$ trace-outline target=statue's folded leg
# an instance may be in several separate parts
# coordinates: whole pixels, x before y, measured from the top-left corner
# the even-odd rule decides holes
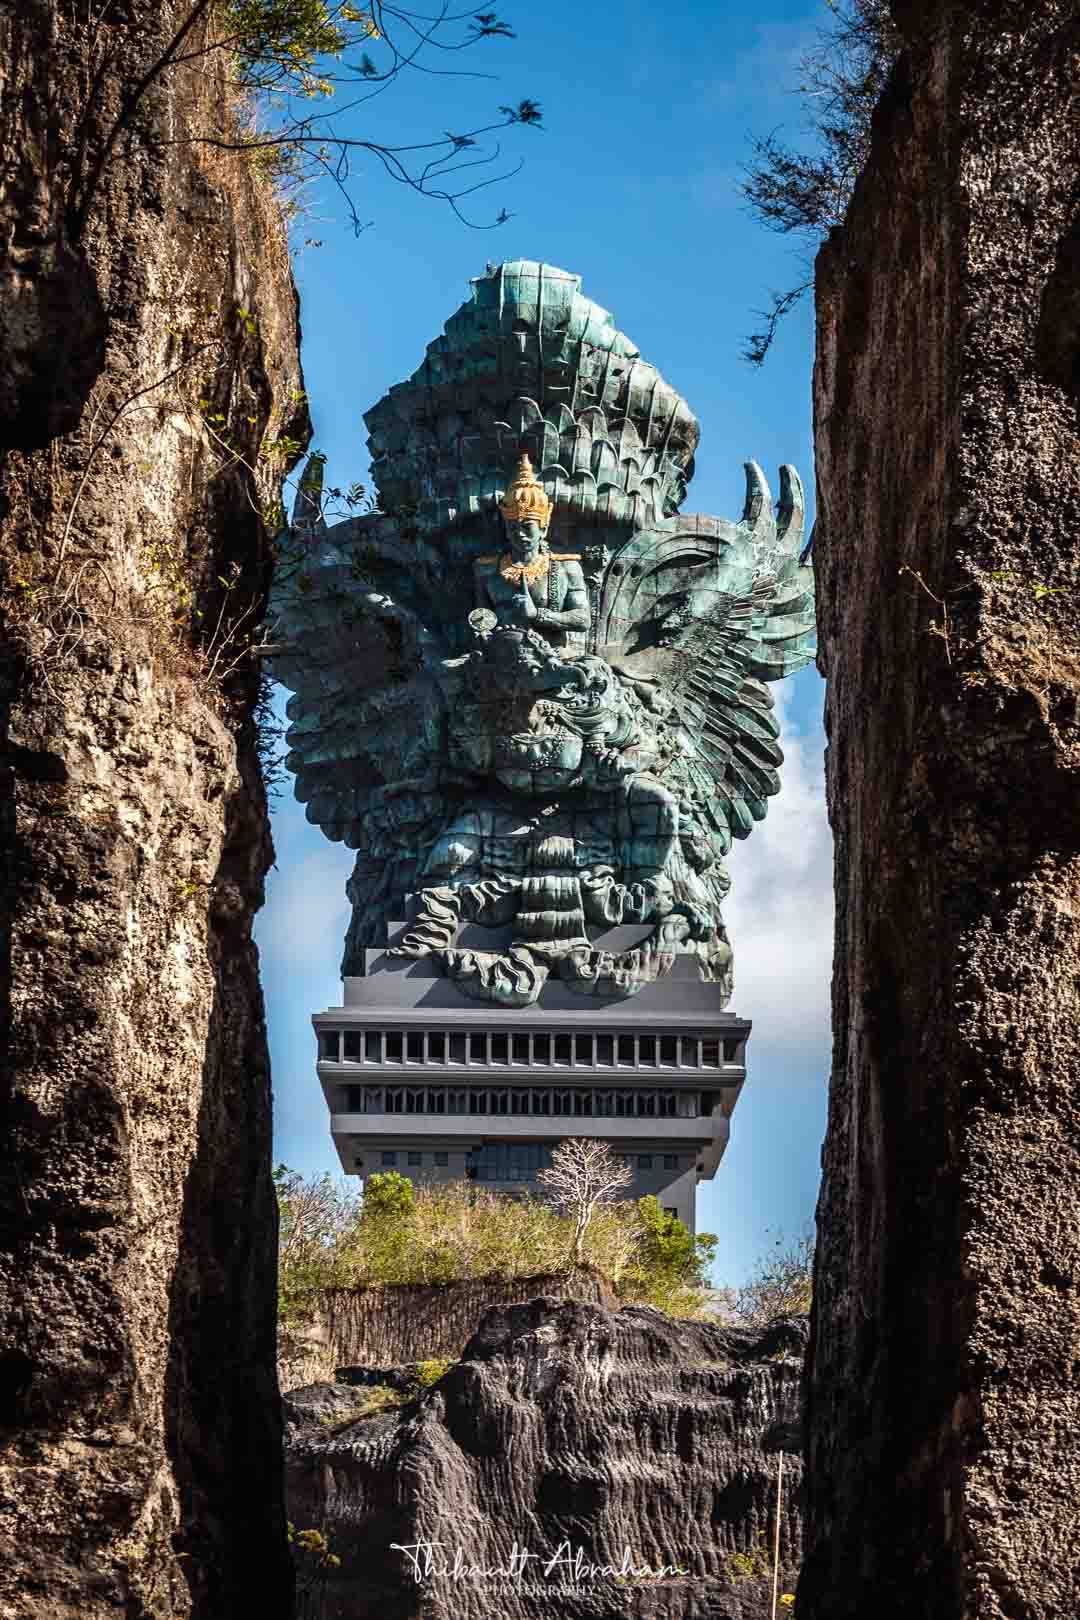
[[[496,878],[454,888],[449,887],[425,888],[421,893],[419,910],[411,926],[388,951],[390,955],[419,958],[445,949],[451,945],[461,923],[472,921],[488,927],[496,927],[512,921],[517,911],[520,880],[509,878]]]
[[[507,954],[467,950],[447,950],[443,952],[444,970],[462,992],[473,999],[518,1008],[534,1004],[538,999],[549,972],[548,964],[535,959],[527,949],[512,946]]]

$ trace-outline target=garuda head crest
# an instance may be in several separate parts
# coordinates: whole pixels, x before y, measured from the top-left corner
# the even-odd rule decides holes
[[[408,507],[422,531],[441,530],[465,515],[490,511],[507,496],[507,472],[521,452],[528,453],[551,507],[639,529],[677,512],[684,498],[699,437],[698,423],[684,400],[616,326],[611,314],[581,294],[581,277],[540,262],[517,259],[497,267],[472,282],[472,295],[447,322],[443,334],[429,345],[423,364],[365,414],[375,479],[384,511]]]

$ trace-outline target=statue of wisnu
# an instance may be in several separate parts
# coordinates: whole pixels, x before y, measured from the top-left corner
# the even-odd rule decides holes
[[[363,974],[366,947],[385,946],[389,920],[411,919],[391,951],[434,958],[468,997],[517,1008],[536,1001],[549,974],[581,994],[626,997],[690,954],[725,1004],[732,990],[732,954],[721,918],[731,837],[746,837],[780,787],[778,733],[768,686],[812,659],[813,575],[801,550],[803,501],[795,469],[783,467],[778,515],[760,469],[748,462],[746,507],[740,523],[680,514],[699,434],[695,417],[599,307],[580,295],[580,278],[532,261],[512,261],[484,275],[414,374],[365,416],[382,510],[326,527],[318,515],[317,468],[308,468],[274,584],[274,675],[292,690],[289,764],[309,819],[358,852],[348,891],[353,907],[342,974]],[[510,930],[504,949],[459,949],[454,942],[462,922]],[[601,950],[592,941],[622,923],[649,926],[633,949]]]

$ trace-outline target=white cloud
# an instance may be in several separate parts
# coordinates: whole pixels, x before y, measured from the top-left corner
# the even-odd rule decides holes
[[[332,963],[335,971],[352,911],[345,894],[345,883],[351,868],[352,856],[338,847],[329,847],[305,854],[299,859],[286,859],[268,878],[267,904],[257,919],[256,935],[267,974],[275,970],[286,972],[302,963],[305,967],[322,958]],[[322,837],[312,829],[312,837]]]
[[[786,689],[777,696],[785,761],[781,770],[782,792],[770,801],[767,820],[756,825],[748,840],[735,844],[727,860],[733,884],[725,909],[725,920],[735,955],[735,992],[730,1009],[756,1023],[752,1042],[757,1055],[820,1052],[829,1040],[831,963],[833,940],[832,841],[826,818],[823,765],[824,736],[819,726],[799,734],[785,721]]]

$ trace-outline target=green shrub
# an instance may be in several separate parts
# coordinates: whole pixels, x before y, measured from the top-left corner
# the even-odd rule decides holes
[[[429,1389],[439,1382],[457,1362],[450,1358],[433,1358],[417,1363],[415,1375],[418,1386],[423,1389]]]

